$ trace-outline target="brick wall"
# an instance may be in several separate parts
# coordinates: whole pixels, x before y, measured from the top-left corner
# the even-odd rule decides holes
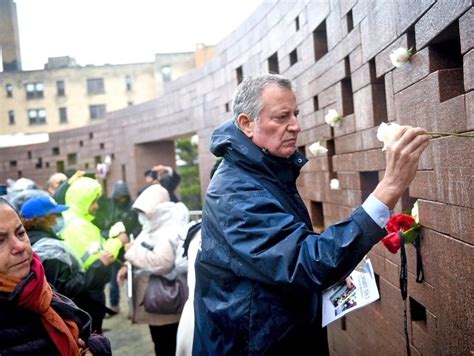
[[[88,150],[79,151],[86,161],[101,151],[98,141],[103,141],[102,151],[114,154],[110,181],[126,176],[133,192],[139,186],[144,163],[173,159],[169,149],[155,151],[157,142],[168,142],[182,135],[199,134],[200,173],[204,193],[209,180],[208,173],[215,160],[206,148],[213,128],[230,117],[229,106],[239,75],[266,71],[270,67],[295,80],[303,130],[298,141],[299,149],[310,158],[298,181],[299,190],[309,209],[315,226],[322,229],[347,215],[362,202],[382,177],[385,164],[380,142],[375,137],[376,128],[383,120],[421,126],[429,130],[467,132],[474,131],[474,21],[474,8],[469,0],[376,1],[370,0],[318,1],[265,1],[254,14],[217,46],[217,55],[211,62],[188,75],[168,84],[163,97],[147,103],[111,113],[105,123],[93,127],[94,137],[89,138],[87,128],[53,135],[51,145],[37,146],[49,153],[52,145],[60,145],[62,156],[71,145],[77,150],[78,137],[85,135]],[[418,198],[423,229],[422,252],[425,269],[425,283],[415,283],[415,259],[413,247],[408,246],[409,286],[409,329],[412,355],[467,355],[473,348],[472,275],[474,234],[473,229],[473,168],[474,146],[472,140],[456,138],[436,138],[423,153],[416,178],[397,206],[398,211],[409,208]],[[369,254],[379,281],[381,300],[329,326],[331,355],[404,355],[402,302],[398,285],[399,256],[389,254],[379,243]],[[37,148],[24,147],[0,150],[2,161],[0,178],[5,179],[22,165],[26,176],[45,178],[25,159],[25,151]],[[391,51],[401,46],[414,49],[416,53],[405,67],[394,68],[389,59]],[[329,137],[330,150],[326,156],[312,157],[306,147],[323,137]],[[332,129],[324,123],[324,116],[329,108],[345,115],[342,126]],[[341,190],[330,190],[330,178],[339,178]],[[12,168],[7,164],[18,156],[18,166]]]

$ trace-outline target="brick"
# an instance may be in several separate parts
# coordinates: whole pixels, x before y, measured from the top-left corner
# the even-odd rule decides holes
[[[331,131],[328,125],[324,124],[319,126],[314,127],[310,130],[306,129],[306,130],[301,132],[298,136],[297,146],[301,146],[303,145],[308,146],[315,142],[320,140],[323,138],[327,138],[331,137]],[[306,154],[307,157],[311,157],[310,153],[307,149]]]
[[[470,50],[474,47],[474,9],[473,7],[462,16],[460,17],[459,22],[459,30],[461,46],[461,53],[463,54]]]
[[[471,91],[465,95],[465,103],[467,119],[467,130],[474,130],[474,91]]]
[[[416,175],[409,188],[410,196],[430,200],[436,200],[437,194],[436,189],[436,185],[430,183],[436,180],[436,171],[418,171]]]
[[[417,1],[404,1],[396,2],[397,14],[397,34],[399,35],[403,33],[411,26],[415,24],[418,19],[436,0],[419,0]]]
[[[423,48],[437,35],[450,24],[454,21],[471,6],[471,0],[465,0],[451,1],[449,0],[440,0],[435,3],[419,21],[415,25],[416,42],[418,48]]]
[[[361,46],[357,46],[349,55],[350,66],[351,74],[363,64],[362,59],[362,53]]]
[[[319,106],[322,107],[327,107],[336,102],[337,98],[336,89],[339,83],[334,85],[333,85],[326,89],[322,91],[318,94],[318,98]]]
[[[331,218],[331,219],[336,221],[340,221],[348,217],[352,212],[354,207],[341,206],[339,205],[333,204],[329,202],[325,202],[323,205],[323,209],[325,220]],[[330,226],[327,223],[326,226]]]
[[[371,73],[369,63],[365,63],[365,64],[353,72],[352,72],[351,76],[352,84],[352,88],[353,92],[355,92],[365,86],[371,83],[372,83],[373,79],[372,80]]]
[[[373,127],[377,125],[380,121],[381,116],[380,112],[377,112],[377,107],[375,103],[376,100],[379,99],[379,95],[385,95],[385,93],[381,93],[377,90],[378,86],[374,85],[369,85],[354,93],[354,108],[356,119],[356,129],[359,130]]]
[[[309,83],[310,91],[317,93],[325,89],[346,77],[345,65],[343,60],[342,60],[335,64],[333,62],[332,65],[328,70],[318,77]]]
[[[416,282],[416,269],[415,250],[412,245],[407,245],[407,252],[410,251],[411,256],[407,261],[407,265],[409,269],[408,280],[408,295],[414,299],[428,310],[436,315],[439,313],[439,309],[438,300],[436,296],[436,288],[432,285],[425,281],[421,283]],[[423,260],[424,266],[427,269],[434,266],[431,264],[425,264],[425,260]],[[432,327],[430,324],[430,328]]]
[[[393,70],[393,89],[395,93],[396,93],[408,87],[426,77],[430,72],[430,64],[429,47],[424,49],[416,52],[405,65],[402,66]]]
[[[362,204],[362,192],[358,190],[345,189],[333,190],[329,188],[329,182],[328,180],[327,185],[328,192],[327,193],[327,201],[336,204],[342,205],[348,207],[356,207]]]
[[[437,289],[436,296],[438,300],[439,312],[437,321],[438,333],[438,345],[439,349],[442,354],[458,354],[460,349],[467,352],[471,349],[472,343],[471,333],[462,331],[472,330],[473,311],[471,307],[472,287],[474,282],[472,272],[472,262],[473,246],[434,232],[429,232],[424,237],[431,239],[433,244],[433,251],[443,251],[443,253],[439,253],[437,257],[438,260],[433,272],[437,279],[436,285],[443,287]]]
[[[471,208],[474,208],[474,202],[472,198],[474,195],[474,181],[473,148],[471,140],[467,138],[461,138],[447,137],[437,139],[432,141],[434,153],[435,166],[437,170],[437,183],[438,201]]]
[[[356,119],[354,114],[349,114],[351,115],[345,115],[340,125],[334,127],[334,137],[338,137],[344,135],[355,132],[356,131],[355,124]]]
[[[465,103],[465,99],[464,95],[460,95],[453,98],[440,103],[439,108],[438,114],[435,121],[435,131],[442,132],[463,132],[468,130],[466,110]]]
[[[474,209],[455,206],[455,207],[442,203],[436,202],[432,202],[420,199],[418,201],[420,216],[420,223],[425,227],[438,232],[448,234],[454,237],[471,244],[474,242]]]
[[[368,14],[373,8],[376,2],[375,0],[369,0],[365,1],[357,1],[357,2],[353,7],[353,20],[354,26],[355,26],[361,22]]]
[[[360,177],[359,173],[355,172],[338,172],[338,177],[340,184],[341,187],[349,189],[361,189],[361,184]]]
[[[373,57],[389,43],[393,41],[396,37],[395,8],[395,2],[378,2],[372,10],[368,14],[366,18],[361,23],[361,38],[363,57],[363,61],[366,62]],[[373,36],[376,32],[377,36]]]
[[[337,137],[335,140],[336,152],[337,154],[346,153],[357,151],[361,151],[366,150],[377,148],[382,148],[382,143],[377,139],[376,134],[377,128],[372,128],[362,131],[358,131],[355,133],[344,136]]]
[[[395,50],[401,47],[409,49],[413,44],[409,43],[408,36],[405,34],[398,38],[386,48],[378,53],[375,57],[376,71],[376,77],[380,77],[393,69],[394,67],[390,59],[390,54]]]
[[[468,52],[468,53],[464,55],[463,59],[464,77],[464,87],[465,91],[468,91],[474,89],[474,49],[473,49]]]
[[[345,1],[339,1],[338,4],[340,7],[340,13],[341,17],[345,16],[346,15],[348,11],[350,11],[357,1],[358,0],[349,0]]]
[[[304,131],[315,128],[315,127],[319,127],[322,125],[326,125],[324,119],[323,111],[322,110],[318,110],[318,111],[302,115],[299,118],[299,122],[303,131]]]
[[[340,320],[339,320],[329,326],[328,327],[328,341],[331,355],[340,356],[347,355],[360,356],[364,356],[363,352],[360,345],[349,337],[348,333],[341,330],[340,324]],[[345,342],[341,342],[342,339]]]
[[[384,156],[381,150],[372,150],[368,151],[358,152],[347,154],[337,155],[333,157],[333,166],[335,171],[376,171],[381,170],[385,168]]]
[[[347,315],[346,318],[347,331],[362,349],[362,355],[379,354],[395,355],[402,350],[396,345],[399,340],[400,336],[392,329],[390,324],[374,311],[371,304],[362,310],[357,310]],[[358,340],[366,340],[362,343]],[[353,355],[350,351],[347,355]],[[382,351],[382,349],[386,349],[386,351]]]
[[[392,72],[387,72],[389,73],[385,74],[384,80],[385,88],[386,101],[387,115],[387,120],[388,122],[396,120],[395,119],[394,110],[394,101],[393,80],[393,76]]]
[[[422,322],[411,321],[412,337],[410,343],[417,348],[422,355],[431,355],[435,356],[437,355],[441,355],[440,351],[436,347],[437,342],[436,341],[436,335],[432,335],[426,332],[426,328],[424,326]]]
[[[436,118],[439,114],[438,104],[442,101],[448,100],[458,95],[462,94],[462,76],[461,78],[462,71],[457,69],[448,69],[435,72],[404,90],[395,95],[395,115],[397,123],[423,127],[429,131],[434,131]]]

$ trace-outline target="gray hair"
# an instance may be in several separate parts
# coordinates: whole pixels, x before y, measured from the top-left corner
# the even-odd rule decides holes
[[[294,87],[290,79],[280,75],[267,73],[259,75],[246,77],[237,87],[233,97],[232,107],[234,123],[236,121],[239,115],[243,113],[248,115],[253,120],[258,121],[260,113],[263,107],[261,96],[264,89],[270,86],[275,85],[290,90],[294,91]]]

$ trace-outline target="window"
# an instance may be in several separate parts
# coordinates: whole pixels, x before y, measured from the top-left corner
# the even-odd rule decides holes
[[[65,84],[63,80],[58,80],[57,82],[56,80],[57,96],[65,96]]]
[[[353,17],[352,10],[351,10],[347,13],[346,17],[347,27],[348,33],[352,31],[354,27],[353,24]]]
[[[60,123],[67,123],[68,121],[67,108],[63,107],[59,108],[59,113]]]
[[[5,88],[6,90],[6,94],[7,98],[12,98],[13,96],[13,85],[11,84],[6,84]]]
[[[280,74],[279,73],[279,69],[278,54],[276,51],[273,55],[268,58],[268,68],[270,73]]]
[[[70,153],[68,154],[67,155],[67,164],[71,166],[72,165],[76,165],[77,163],[77,154],[75,153]]]
[[[317,95],[313,97],[313,107],[314,111],[318,111],[319,109],[319,100]]]
[[[236,75],[237,83],[240,84],[243,80],[243,70],[242,66],[241,66],[236,69]]]
[[[168,82],[171,81],[171,73],[172,75],[171,67],[168,65],[164,66],[161,69],[163,80],[164,82]]]
[[[90,118],[91,119],[97,119],[104,118],[106,113],[106,105],[102,104],[98,105],[93,105],[89,106]]]
[[[294,49],[290,54],[290,66],[294,65],[298,60],[297,49]]]
[[[46,122],[46,110],[44,109],[29,109],[28,112],[29,124],[32,125],[38,125],[45,124]]]
[[[127,75],[126,78],[126,89],[127,91],[131,91],[132,89],[132,80],[131,76]]]
[[[28,83],[25,85],[27,97],[27,99],[32,99],[43,98],[43,95],[44,87],[42,82],[37,82],[33,83]]]
[[[9,125],[15,125],[15,115],[14,111],[9,111],[8,114],[8,119]]]
[[[314,49],[315,61],[317,61],[323,57],[327,52],[328,54],[327,36],[326,27],[326,21],[324,20],[313,32],[313,41]]]
[[[87,79],[87,90],[88,94],[93,94],[91,95],[98,94],[103,94],[105,91],[103,78],[95,78],[91,79]]]
[[[300,27],[299,17],[297,16],[295,19],[295,30],[298,31],[299,31]]]

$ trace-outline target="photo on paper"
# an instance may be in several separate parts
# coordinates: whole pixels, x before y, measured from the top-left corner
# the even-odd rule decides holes
[[[347,299],[339,305],[340,306],[335,309],[335,314],[336,316],[343,312],[348,310],[358,305],[355,299],[350,297]]]
[[[361,308],[379,299],[379,294],[374,275],[374,272],[370,260],[366,256],[350,274],[350,285],[348,286],[347,279],[337,283],[323,292],[322,297],[322,325],[323,327],[345,315],[353,311]]]
[[[351,285],[349,288],[346,283],[344,283],[337,289],[336,290],[329,298],[331,302],[336,309],[340,306],[351,296],[355,293],[356,287],[354,283],[351,283]]]

